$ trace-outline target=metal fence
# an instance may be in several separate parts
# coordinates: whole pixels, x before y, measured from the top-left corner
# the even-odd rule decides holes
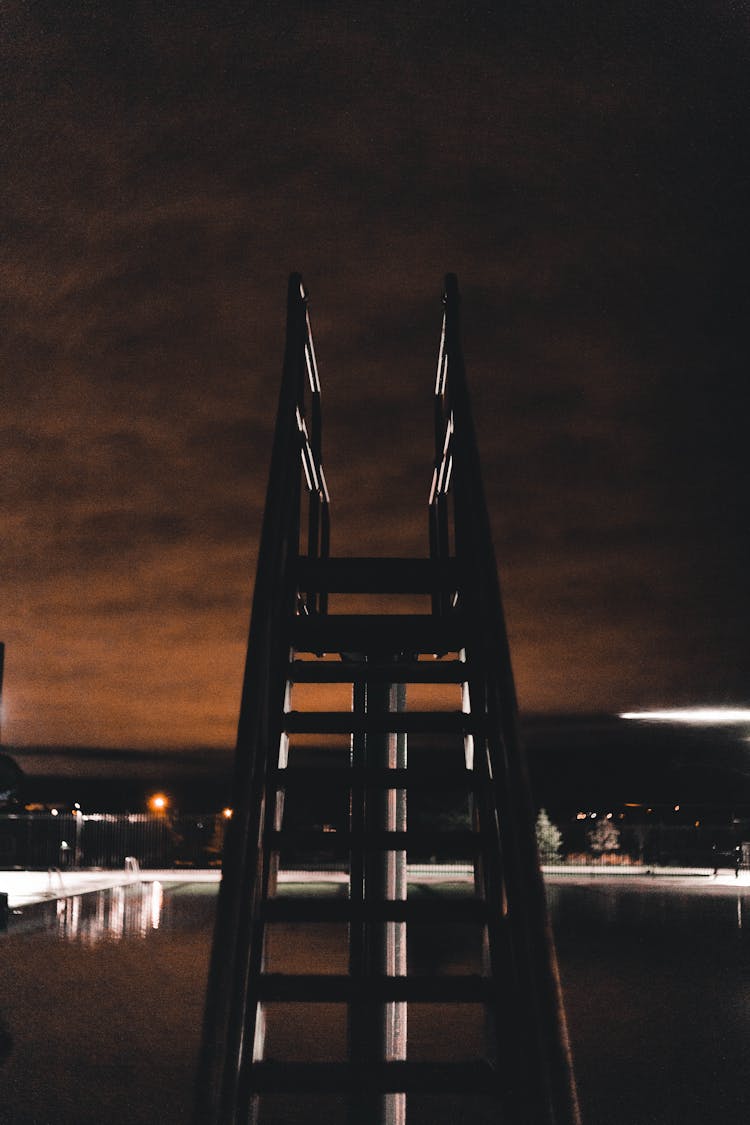
[[[227,819],[219,813],[175,817],[170,815],[18,812],[0,814],[0,869],[62,870],[80,868],[123,868],[127,856],[136,859],[141,868],[197,867],[220,867]],[[546,870],[572,873],[582,868],[605,868],[613,873],[660,868],[750,870],[750,843],[733,827],[653,824],[621,825],[609,851],[593,849],[585,825],[566,825],[557,849],[541,849],[541,858]],[[348,870],[345,848],[335,848],[336,833],[331,834],[332,847],[316,856],[287,852],[281,856],[281,869],[340,872]],[[409,871],[411,875],[466,873],[471,868],[449,856],[409,855]]]
[[[149,814],[53,814],[24,812],[0,814],[0,869],[26,869],[123,868],[127,857],[135,858],[141,868],[165,868],[182,866],[207,867],[220,865],[226,821],[222,814],[174,817]]]

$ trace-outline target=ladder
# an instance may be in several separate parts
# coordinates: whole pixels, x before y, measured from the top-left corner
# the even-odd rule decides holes
[[[536,848],[534,814],[518,730],[516,701],[495,560],[461,351],[457,279],[447,275],[434,401],[435,457],[429,500],[429,554],[423,558],[331,558],[328,491],[323,469],[319,375],[302,279],[295,273],[289,281],[285,358],[259,555],[237,741],[234,814],[226,837],[196,1095],[196,1125],[306,1121],[372,1125],[451,1121],[578,1125],[579,1117],[559,984]],[[439,859],[464,860],[464,882],[410,883],[409,865],[421,859],[430,873]],[[458,931],[471,953],[441,964],[429,950]],[[345,612],[328,612],[336,600]]]

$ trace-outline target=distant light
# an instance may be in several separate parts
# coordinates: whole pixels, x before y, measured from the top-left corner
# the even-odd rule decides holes
[[[74,804],[74,809],[79,810],[81,809],[81,807],[80,803],[76,802]]]
[[[233,814],[233,810],[227,807],[222,810],[222,816],[226,819],[231,819]]]
[[[608,812],[606,815],[606,819],[612,819],[613,815],[613,813],[612,812]]]
[[[576,816],[576,819],[580,821],[580,820],[584,820],[587,818],[587,814],[584,812],[578,812]]]
[[[597,813],[595,812],[590,812],[589,817],[590,815],[590,818],[594,819],[597,817]]]
[[[162,812],[168,807],[168,799],[163,793],[158,793],[149,798],[148,805],[151,810],[157,812]]]
[[[57,816],[58,814],[58,809],[53,807],[50,811],[52,816]]]
[[[742,708],[710,708],[706,707],[619,713],[619,718],[648,721],[682,723],[694,725],[726,725],[750,723],[750,709]]]
[[[674,811],[676,812],[680,811],[680,805],[678,804],[677,803],[674,807]]]

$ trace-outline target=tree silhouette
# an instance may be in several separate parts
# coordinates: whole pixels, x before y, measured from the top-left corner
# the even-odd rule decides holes
[[[609,819],[605,818],[597,821],[596,825],[587,832],[590,850],[596,855],[608,854],[619,850],[620,842],[620,832],[616,825]]]
[[[540,861],[544,863],[556,862],[559,858],[562,842],[562,837],[560,831],[551,821],[545,809],[540,808],[536,822],[536,835]]]

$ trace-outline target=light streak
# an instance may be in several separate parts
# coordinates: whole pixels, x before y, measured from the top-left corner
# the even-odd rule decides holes
[[[632,720],[679,723],[694,725],[741,725],[750,723],[750,709],[745,708],[698,707],[694,708],[672,709],[620,713],[618,717],[623,719]]]

